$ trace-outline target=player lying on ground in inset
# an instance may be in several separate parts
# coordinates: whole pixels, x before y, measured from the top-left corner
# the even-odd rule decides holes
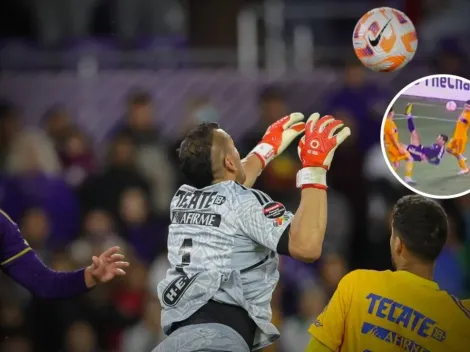
[[[421,139],[419,134],[415,127],[412,112],[413,103],[408,103],[406,107],[405,113],[407,121],[408,129],[410,133],[410,143],[407,145],[405,145],[406,149],[410,154],[414,160],[414,161],[419,162],[426,161],[434,165],[439,165],[445,153],[445,147],[448,140],[448,136],[444,134],[439,134],[436,138],[435,142],[431,145],[426,146],[421,143]]]

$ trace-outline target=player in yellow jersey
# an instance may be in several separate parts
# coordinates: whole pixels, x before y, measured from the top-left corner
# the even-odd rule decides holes
[[[402,197],[395,206],[392,213],[391,236],[390,242],[393,262],[397,270],[391,271],[356,270],[346,275],[340,282],[337,289],[327,307],[309,329],[312,339],[305,352],[389,352],[393,351],[434,352],[455,352],[468,351],[470,347],[470,305],[468,301],[462,301],[439,289],[438,285],[432,280],[434,264],[446,242],[448,230],[447,216],[441,206],[429,199],[418,195]]]
[[[405,169],[405,176],[404,181],[410,184],[415,184],[412,178],[412,174],[413,166],[414,161],[410,153],[407,151],[405,146],[399,142],[399,135],[397,127],[393,120],[394,116],[394,111],[392,107],[387,115],[387,117],[384,126],[384,142],[387,155],[391,164],[395,170],[399,167],[400,161],[406,160]]]
[[[464,154],[468,140],[468,132],[470,120],[470,100],[467,100],[464,106],[464,109],[458,118],[454,131],[453,137],[451,139],[448,144],[447,152],[448,152],[457,158],[460,169],[459,174],[469,174],[469,169],[466,163],[466,159],[463,154]]]

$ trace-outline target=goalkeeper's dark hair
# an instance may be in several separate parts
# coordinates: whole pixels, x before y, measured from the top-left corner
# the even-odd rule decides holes
[[[445,143],[447,143],[449,139],[448,135],[444,134],[440,134],[441,137]]]
[[[443,208],[435,201],[419,195],[410,195],[400,198],[392,210],[392,225],[395,235],[401,239],[408,251],[421,260],[427,262],[434,262],[440,254],[447,240],[448,232],[448,221],[447,216]]]
[[[185,183],[199,189],[211,185],[214,179],[213,176],[212,153],[213,130],[219,129],[219,124],[215,123],[200,123],[195,129],[191,130],[181,144],[180,148],[178,150],[180,169],[185,179]]]

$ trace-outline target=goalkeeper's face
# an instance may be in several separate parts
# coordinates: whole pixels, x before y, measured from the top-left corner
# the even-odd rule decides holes
[[[242,184],[246,181],[246,177],[239,153],[235,145],[233,140],[228,133],[221,129],[219,129],[213,132],[220,137],[216,139],[220,139],[222,143],[217,143],[215,146],[216,150],[220,148],[220,151],[215,151],[215,155],[221,152],[223,155],[223,166],[225,175],[224,179],[230,179]]]

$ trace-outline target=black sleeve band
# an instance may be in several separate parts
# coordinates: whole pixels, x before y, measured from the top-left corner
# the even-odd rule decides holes
[[[281,255],[285,255],[290,256],[289,249],[289,245],[290,229],[291,225],[289,224],[284,231],[281,236],[278,243],[277,248],[277,253]]]

